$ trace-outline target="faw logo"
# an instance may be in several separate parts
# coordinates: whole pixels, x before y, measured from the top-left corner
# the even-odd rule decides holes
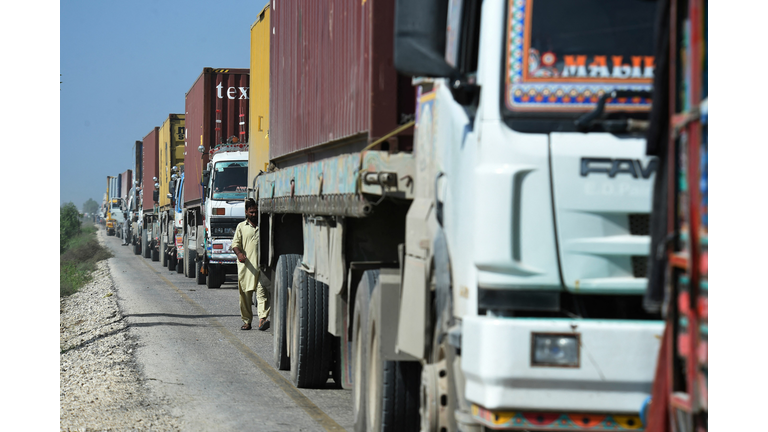
[[[586,177],[591,173],[606,173],[610,179],[619,174],[627,174],[635,178],[641,177],[647,179],[658,169],[658,160],[655,158],[650,159],[645,167],[640,159],[621,159],[599,158],[581,158],[581,176]]]
[[[226,91],[226,97],[229,99],[249,99],[248,94],[249,87],[229,87]],[[219,83],[216,87],[218,91],[217,95],[219,99],[223,99],[224,96],[222,94],[224,88],[222,83]],[[238,89],[239,91],[239,98],[238,95]]]

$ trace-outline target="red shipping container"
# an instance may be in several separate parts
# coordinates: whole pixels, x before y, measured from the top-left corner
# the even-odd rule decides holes
[[[402,114],[414,114],[414,91],[410,83],[410,78],[399,76],[393,67],[394,2],[386,0],[351,1],[343,0],[283,0],[272,3],[271,22],[273,29],[270,42],[270,160],[280,162],[284,156],[341,140],[349,141],[353,143],[370,142],[386,134],[397,127]],[[412,130],[399,137],[399,149],[406,150],[412,146]]]
[[[226,142],[232,137],[237,137],[240,142],[248,143],[249,93],[249,69],[219,69],[205,68],[187,93],[185,99],[185,112],[186,132],[184,166],[185,175],[184,184],[185,205],[193,205],[202,201],[202,172],[209,160],[208,153],[211,146]],[[201,144],[205,147],[202,155],[198,149]]]
[[[155,203],[153,200],[154,182],[153,177],[158,177],[158,141],[159,127],[154,127],[151,132],[144,137],[142,148],[142,187],[143,195],[142,208],[146,211],[152,210]]]

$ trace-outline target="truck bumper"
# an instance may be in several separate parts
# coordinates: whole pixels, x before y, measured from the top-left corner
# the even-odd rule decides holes
[[[663,328],[663,321],[638,321],[570,319],[506,318],[487,316],[471,316],[464,319],[462,325],[462,370],[466,379],[466,397],[473,406],[472,412],[474,419],[493,429],[505,429],[614,430],[643,430],[638,414],[650,394]],[[577,335],[579,343],[578,364],[570,367],[533,365],[532,347],[535,334],[548,334]]]

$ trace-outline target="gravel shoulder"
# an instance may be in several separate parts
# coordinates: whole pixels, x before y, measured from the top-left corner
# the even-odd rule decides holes
[[[181,431],[181,422],[169,414],[169,404],[150,391],[135,358],[137,343],[129,334],[128,325],[118,306],[115,288],[109,269],[109,261],[100,261],[93,275],[93,280],[74,295],[60,299],[60,430],[65,431],[121,431],[134,430]],[[103,233],[100,229],[97,235],[100,243],[104,244]]]

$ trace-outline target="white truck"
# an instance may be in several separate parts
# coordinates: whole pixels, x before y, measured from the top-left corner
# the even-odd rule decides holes
[[[231,143],[218,145],[209,151],[210,161],[203,172],[203,200],[199,204],[185,207],[182,221],[195,220],[202,220],[203,235],[196,242],[187,240],[182,242],[187,248],[187,257],[190,267],[186,276],[196,278],[197,284],[204,284],[209,288],[219,288],[224,281],[226,274],[236,274],[237,258],[230,246],[236,226],[245,219],[244,200],[246,196],[246,185],[248,174],[248,144]],[[196,238],[188,232],[184,232],[183,238]],[[194,271],[190,266],[194,261],[195,265]],[[188,223],[182,225],[188,228]]]
[[[257,175],[252,196],[258,199],[262,245],[260,265],[273,271],[274,365],[289,370],[297,387],[324,387],[330,375],[338,385],[353,388],[353,409],[357,431],[402,430],[643,430],[640,413],[650,394],[663,323],[641,307],[646,281],[651,187],[657,161],[644,155],[653,66],[653,2],[570,2],[562,0],[397,0],[394,15],[394,65],[401,74],[412,76],[416,97],[413,150],[398,151],[390,139],[408,127],[408,122],[377,140],[355,137],[272,158],[272,146],[283,145],[280,121],[304,124],[299,116],[281,117],[273,110],[283,102],[274,92],[270,99],[270,171]],[[270,17],[280,49],[287,49],[278,7]],[[271,91],[281,88],[282,73],[271,73]],[[292,68],[289,55],[273,51],[271,58],[287,59],[278,66]],[[387,80],[379,69],[376,84]],[[359,7],[385,7],[365,2]]]

